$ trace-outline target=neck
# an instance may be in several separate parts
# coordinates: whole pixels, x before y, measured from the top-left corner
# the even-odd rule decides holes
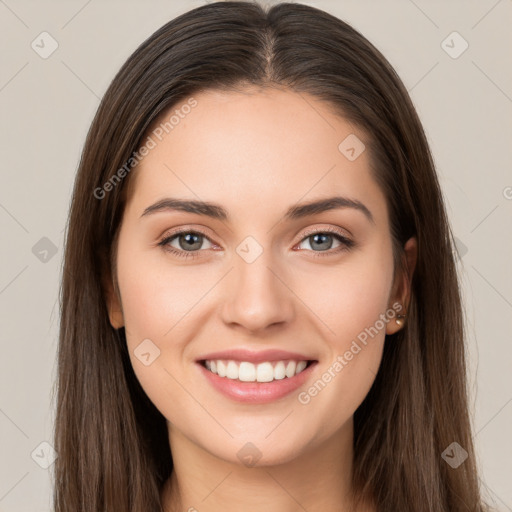
[[[216,456],[191,441],[169,424],[169,437],[174,466],[173,471],[162,492],[163,512],[233,512],[241,510],[245,512],[296,512],[300,510],[330,512],[363,512],[361,508],[356,511],[350,496],[353,450],[353,423],[351,419],[335,436],[304,449],[292,460],[278,464],[248,467],[239,462],[227,461]],[[374,510],[368,507],[364,511]]]

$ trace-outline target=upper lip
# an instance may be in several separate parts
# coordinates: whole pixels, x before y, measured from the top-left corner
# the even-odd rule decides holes
[[[259,351],[253,351],[245,349],[231,349],[231,350],[215,352],[207,354],[197,359],[197,361],[212,360],[226,360],[245,361],[255,363],[289,360],[301,361],[302,360],[307,361],[314,360],[314,359],[298,353],[275,349],[270,349]]]

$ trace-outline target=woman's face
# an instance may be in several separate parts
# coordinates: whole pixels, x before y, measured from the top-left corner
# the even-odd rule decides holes
[[[216,457],[240,464],[246,454],[260,456],[259,465],[288,461],[337,436],[347,426],[372,385],[380,363],[385,336],[399,328],[395,322],[396,302],[403,298],[393,280],[393,261],[388,214],[384,196],[369,172],[369,152],[364,150],[364,135],[312,96],[284,91],[247,89],[245,93],[208,91],[193,96],[196,102],[178,104],[162,117],[163,124],[175,113],[173,121],[155,128],[136,172],[134,186],[123,216],[117,254],[117,273],[121,302],[112,297],[110,318],[113,327],[125,326],[131,362],[144,391],[168,421],[170,429]],[[196,213],[166,206],[165,200],[215,203],[215,207],[198,207]],[[302,208],[308,204],[336,196],[344,199],[332,208]],[[206,369],[204,360],[222,376]]]

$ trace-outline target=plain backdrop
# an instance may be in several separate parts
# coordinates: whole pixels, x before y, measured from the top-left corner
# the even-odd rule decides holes
[[[101,98],[118,69],[141,42],[171,18],[200,5],[202,1],[0,0],[0,69],[1,153],[0,204],[1,248],[0,283],[1,340],[0,373],[0,512],[50,511],[52,483],[50,469],[41,468],[50,461],[54,416],[51,394],[55,379],[59,315],[58,296],[65,226],[74,178],[85,136]],[[406,86],[422,120],[435,160],[458,249],[458,263],[465,300],[472,410],[477,454],[488,499],[502,511],[512,510],[512,339],[512,229],[512,0],[446,1],[409,0],[391,1],[320,1],[302,2],[326,10],[357,28],[390,60]]]

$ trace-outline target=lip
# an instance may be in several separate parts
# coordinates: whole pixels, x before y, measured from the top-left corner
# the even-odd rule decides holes
[[[195,360],[201,362],[207,360],[224,360],[245,361],[253,363],[269,362],[285,360],[294,360],[298,361],[305,360],[305,361],[316,360],[312,357],[309,357],[302,354],[282,350],[270,349],[259,351],[252,351],[245,349],[231,349],[231,350],[216,352],[207,354]]]
[[[209,383],[216,390],[228,398],[237,402],[252,404],[263,404],[272,402],[283,398],[292,393],[305,383],[311,374],[318,361],[314,360],[307,360],[312,362],[300,373],[290,378],[286,378],[265,383],[251,382],[245,382],[225,377],[220,377],[210,371],[199,361],[196,363],[199,369]],[[225,359],[225,356],[219,358],[215,357],[211,359]],[[306,360],[302,358],[298,360]]]

